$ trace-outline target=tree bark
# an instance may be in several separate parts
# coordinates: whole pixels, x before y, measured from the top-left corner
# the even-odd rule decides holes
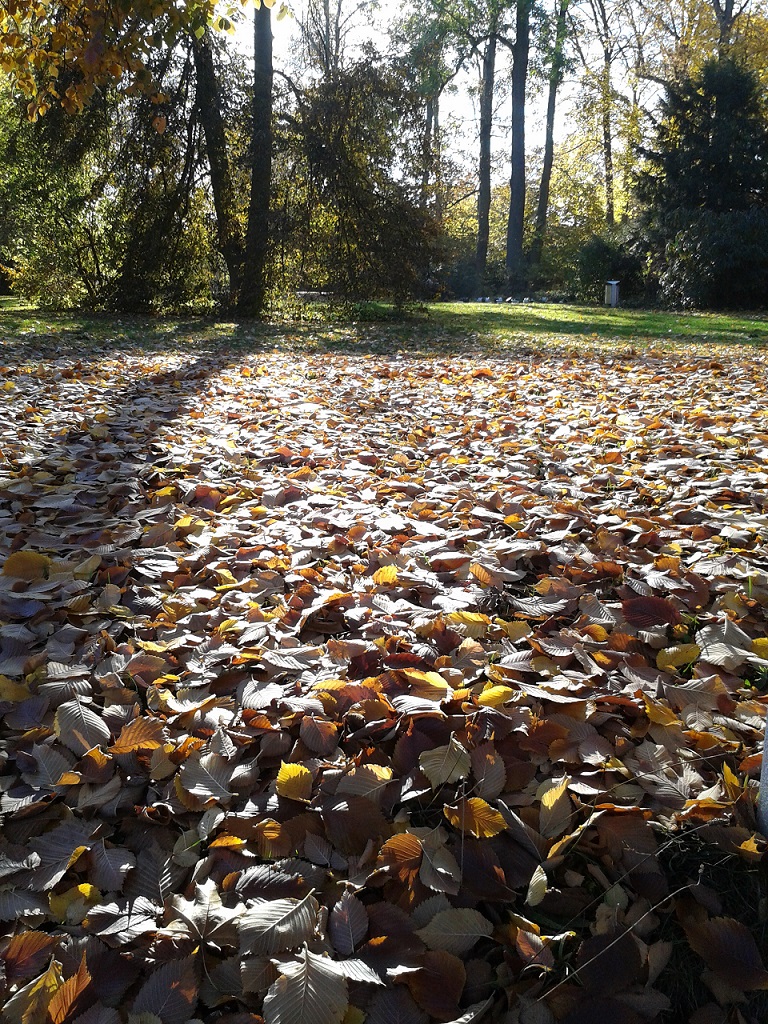
[[[506,271],[510,290],[514,292],[526,287],[526,278],[523,245],[525,205],[525,101],[530,43],[530,0],[517,0],[516,19],[516,33],[513,47],[512,90],[511,169],[510,182],[510,199],[506,246]]]
[[[425,120],[424,133],[422,141],[422,176],[420,194],[420,205],[424,208],[428,205],[429,189],[433,162],[433,140],[434,106],[433,97],[427,97],[425,107]]]
[[[611,87],[611,70],[612,56],[606,47],[604,54],[604,62],[601,85],[603,152],[605,193],[606,225],[611,229],[615,223],[615,193],[612,142],[611,108],[612,104]]]
[[[230,281],[230,301],[234,306],[238,303],[240,294],[244,248],[244,242],[237,212],[237,207],[228,154],[220,91],[213,58],[213,54],[208,31],[198,40],[193,37],[193,53],[196,72],[196,99],[206,143],[218,232],[219,247],[226,264]]]
[[[497,45],[496,24],[494,18],[483,57],[480,105],[480,147],[478,172],[477,225],[476,258],[475,262],[478,285],[482,286],[486,271],[489,239],[489,226],[491,199],[491,151],[496,54]]]
[[[555,37],[548,83],[548,94],[543,161],[538,197],[534,235],[529,254],[529,262],[532,267],[537,267],[541,261],[546,230],[554,152],[554,127],[557,93],[563,77],[565,40],[567,33],[567,14],[570,0],[558,0]]]
[[[435,190],[434,195],[434,213],[438,222],[442,222],[444,211],[444,203],[442,145],[440,114],[440,92],[433,95],[433,139],[432,146]]]
[[[266,292],[266,281],[270,235],[270,210],[272,167],[272,113],[273,57],[271,15],[270,9],[263,3],[254,11],[254,69],[252,115],[253,124],[250,160],[251,186],[242,287],[238,309],[248,315],[260,315],[263,310]]]

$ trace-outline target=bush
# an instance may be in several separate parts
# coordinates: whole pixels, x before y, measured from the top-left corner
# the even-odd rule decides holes
[[[643,270],[642,260],[633,250],[631,240],[618,234],[601,236],[593,235],[580,249],[577,260],[577,287],[580,299],[588,301],[603,303],[605,282],[609,280],[619,280],[622,298],[640,298],[644,293]]]
[[[765,305],[768,288],[768,209],[755,209],[722,213],[689,211],[686,224],[677,231],[666,245],[664,269],[659,276],[660,296],[670,304],[693,307],[734,308],[754,308]]]

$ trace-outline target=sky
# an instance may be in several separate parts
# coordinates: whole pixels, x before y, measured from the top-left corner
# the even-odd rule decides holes
[[[477,98],[473,93],[479,83],[479,69],[471,63],[456,79],[441,101],[441,118],[444,130],[444,153],[470,171],[476,162],[479,112]],[[509,127],[511,119],[511,101],[507,90],[499,90],[503,93],[497,101],[494,135],[494,176],[498,182],[507,179],[509,172]],[[297,56],[300,32],[298,22],[291,14],[279,21],[273,17],[274,55],[276,68],[287,68]],[[543,144],[545,103],[547,98],[542,94],[530,96],[527,106],[527,148],[530,152]],[[380,38],[386,30],[386,15],[381,12],[353,34],[353,39]],[[252,53],[252,32],[250,16],[246,16],[238,25],[235,37],[237,47],[244,53]],[[567,82],[562,90],[563,101],[557,111],[555,137],[561,139],[567,131],[569,97],[569,90]],[[501,50],[498,57],[500,78],[508,60],[507,55]],[[385,7],[385,11],[390,12],[393,7]]]

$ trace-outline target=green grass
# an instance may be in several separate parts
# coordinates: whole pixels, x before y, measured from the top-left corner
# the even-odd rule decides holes
[[[0,296],[0,358],[90,355],[110,348],[148,352],[183,350],[197,353],[227,347],[235,353],[275,349],[377,353],[404,351],[416,356],[466,355],[493,356],[528,354],[535,350],[572,355],[585,351],[617,349],[624,353],[648,347],[676,351],[711,345],[761,348],[768,344],[768,319],[767,315],[663,312],[535,303],[521,304],[436,303],[399,313],[384,304],[312,304],[270,321],[237,320],[228,316],[192,316],[108,315],[40,310],[14,298]]]
[[[429,306],[430,316],[450,329],[462,329],[480,333],[488,337],[499,337],[506,333],[527,334],[555,338],[609,339],[655,343],[690,341],[694,342],[761,345],[768,343],[768,317],[764,315],[705,313],[682,313],[535,303],[517,304],[446,303]]]

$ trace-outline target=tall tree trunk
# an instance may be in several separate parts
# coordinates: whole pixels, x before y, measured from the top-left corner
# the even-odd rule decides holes
[[[611,229],[615,223],[615,196],[612,142],[611,107],[612,103],[611,74],[612,56],[606,47],[604,54],[604,62],[601,85],[603,150],[604,172],[606,225]]]
[[[433,98],[433,142],[432,146],[435,189],[434,214],[438,222],[442,222],[444,210],[444,200],[442,150],[442,142],[440,122],[440,94],[436,93]]]
[[[526,286],[525,263],[523,249],[525,202],[525,102],[530,42],[530,0],[517,0],[516,19],[516,33],[513,47],[511,157],[510,198],[506,246],[506,270],[510,291],[518,291]]]
[[[246,251],[239,307],[240,311],[250,315],[258,315],[262,312],[265,298],[267,261],[270,236],[270,210],[272,163],[272,116],[273,44],[270,8],[263,3],[254,11],[254,72],[252,109],[253,127],[250,159],[251,167],[251,190],[246,238]]]
[[[244,252],[244,241],[237,213],[236,196],[230,169],[220,91],[213,58],[213,54],[208,31],[198,40],[193,37],[193,51],[196,73],[196,99],[206,143],[218,232],[218,244],[228,270],[230,282],[230,302],[234,305],[238,304],[242,280],[242,268]]]
[[[735,11],[735,5],[734,0],[711,0],[714,13],[717,21],[719,37],[718,42],[718,55],[722,56],[728,50],[732,40],[734,23],[747,4],[743,5],[739,11]]]
[[[433,162],[433,137],[434,115],[434,99],[431,95],[426,101],[425,108],[425,124],[422,145],[422,176],[420,194],[420,205],[426,208],[428,201],[429,188]]]
[[[480,105],[480,147],[478,173],[476,272],[479,286],[481,286],[486,272],[489,237],[489,221],[491,201],[491,145],[497,40],[495,19],[493,20],[483,57]]]
[[[548,83],[548,94],[543,161],[538,197],[534,235],[529,254],[529,264],[536,268],[541,261],[546,229],[554,152],[554,127],[557,93],[563,77],[565,40],[567,32],[567,22],[566,18],[570,0],[558,0],[555,37]]]

